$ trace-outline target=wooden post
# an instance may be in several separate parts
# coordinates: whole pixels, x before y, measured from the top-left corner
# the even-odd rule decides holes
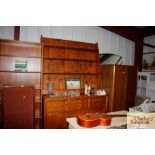
[[[142,71],[142,66],[143,52],[143,42],[144,38],[143,31],[141,30],[139,30],[135,36],[135,55],[134,62],[134,66],[137,66],[138,67],[138,71]]]
[[[19,40],[20,34],[20,26],[14,26],[14,40]]]

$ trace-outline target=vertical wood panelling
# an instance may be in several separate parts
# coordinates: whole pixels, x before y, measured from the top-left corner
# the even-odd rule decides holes
[[[93,40],[93,27],[89,26],[81,26],[83,27],[79,26],[73,26],[72,29],[72,39],[75,41],[79,41],[83,42],[94,43]]]
[[[73,27],[73,32],[72,39],[75,41],[79,41],[84,42],[85,38],[84,33],[85,35],[84,27],[74,26]]]
[[[29,41],[27,35],[28,37],[28,26],[21,26],[20,29],[20,39],[18,40],[25,41]]]
[[[49,26],[40,26],[39,29],[39,36],[41,36],[41,35],[45,37],[49,37],[48,38],[50,37],[51,27]]]
[[[103,32],[103,42],[104,50],[103,48],[104,53],[111,53],[110,48],[111,36],[111,32],[104,29]]]
[[[135,53],[134,55],[135,46],[135,43],[133,42],[131,42],[131,47],[132,45],[131,50],[131,65],[134,65],[134,61],[135,55],[134,57]]]
[[[89,26],[85,26],[84,29],[85,33],[84,34],[85,38],[85,42],[92,43],[93,41],[93,32],[92,28],[94,27]]]
[[[118,35],[114,33],[111,33],[111,40],[110,49],[111,53],[116,54],[118,54]]]
[[[62,34],[61,30],[61,26],[51,26],[51,32],[50,37],[53,38],[61,39],[61,32]]]
[[[72,38],[72,26],[62,26],[61,29],[61,39],[67,40],[71,40],[69,39]]]
[[[37,26],[29,26],[28,29],[28,40],[34,42],[32,41],[36,42],[39,42],[40,40],[39,31],[39,27]]]
[[[133,43],[131,41],[130,46],[130,60],[129,65],[132,64],[133,60],[132,62],[133,54],[135,53],[132,52],[133,48]]]
[[[13,41],[14,37],[14,26],[0,26],[0,38],[5,39],[12,39]]]
[[[104,51],[104,47],[105,47],[103,39],[104,38],[103,34],[104,36],[102,28],[99,27],[99,29],[96,29],[96,27],[93,27],[93,39],[94,43],[98,43],[99,52],[102,53],[106,53]]]
[[[40,42],[40,40],[39,27],[37,26],[23,26],[25,27],[21,26],[20,36],[20,40],[24,41],[35,42]]]
[[[97,38],[96,43],[97,41],[99,45],[99,49],[100,53],[105,53],[104,50],[105,52],[104,47],[105,47],[104,40],[104,31],[101,29],[99,29],[98,34],[99,38]]]
[[[131,42],[129,40],[125,39],[125,63],[126,65],[130,65],[131,59]]]
[[[101,53],[108,53],[117,54],[122,56],[124,61],[123,61],[125,65],[133,65],[133,60],[130,60],[134,58],[134,51],[135,49],[131,46],[134,46],[134,42],[124,38],[118,35],[100,27],[94,26],[53,26],[35,27],[31,27],[27,26],[29,27],[21,27],[20,36],[20,40],[27,41],[35,41],[39,42],[40,40],[40,36],[41,34],[46,37],[52,38],[65,39],[69,40],[85,42],[92,43],[98,43],[99,51]]]
[[[123,60],[123,63],[125,63],[125,58],[124,60],[125,56],[125,39],[124,38],[120,36],[119,38],[118,36],[118,55],[122,56]]]

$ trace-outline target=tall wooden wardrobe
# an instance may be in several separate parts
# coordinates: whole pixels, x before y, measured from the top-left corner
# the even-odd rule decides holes
[[[129,110],[129,107],[133,107],[135,105],[136,99],[137,80],[137,75],[138,71],[137,67],[124,65],[101,65],[101,76],[102,88],[105,88],[110,91],[109,92],[108,106],[107,108],[108,112],[122,110]]]

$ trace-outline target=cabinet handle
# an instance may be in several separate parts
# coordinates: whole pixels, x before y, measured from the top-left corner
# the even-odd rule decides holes
[[[21,97],[25,100],[26,98],[26,96]]]

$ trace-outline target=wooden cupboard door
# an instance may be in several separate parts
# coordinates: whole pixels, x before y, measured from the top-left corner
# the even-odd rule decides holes
[[[107,102],[106,97],[97,97],[90,100],[90,112],[106,112],[107,111],[106,104]]]
[[[32,86],[27,86],[23,87],[5,87],[3,90],[3,114],[4,128],[9,129],[30,129],[34,128],[34,87]]]
[[[51,129],[67,129],[68,127],[68,123],[66,122],[67,114],[68,113],[49,113],[48,115],[47,113],[46,124],[46,128]]]
[[[115,73],[114,91],[113,107],[113,111],[121,110],[125,110],[126,108],[126,103],[127,87],[127,82],[128,72],[128,68],[124,66],[116,66]]]
[[[113,111],[113,101],[114,97],[113,97],[115,92],[114,91],[114,77],[115,71],[114,73],[115,68],[114,65],[101,65],[101,83],[102,81],[101,87],[102,89],[106,89],[105,88],[109,90],[109,94],[107,95],[109,95],[108,100],[107,112],[109,112]]]
[[[136,103],[136,97],[137,91],[136,93],[137,89],[137,78],[138,74],[137,76],[138,71],[136,67],[131,67],[129,68],[128,69],[128,73],[127,86],[128,88],[127,89],[126,104],[126,110],[129,110],[130,107],[134,107]]]

